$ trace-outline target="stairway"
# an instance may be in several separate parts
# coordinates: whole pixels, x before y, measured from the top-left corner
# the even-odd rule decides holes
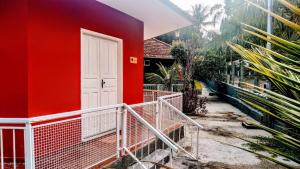
[[[157,149],[157,150],[145,157],[140,160],[145,167],[149,169],[153,169],[155,168],[155,164],[153,163],[157,163],[164,164],[168,163],[170,156],[170,149],[162,150],[164,149]],[[144,168],[137,163],[135,163],[135,164],[127,168],[130,169],[142,169]]]

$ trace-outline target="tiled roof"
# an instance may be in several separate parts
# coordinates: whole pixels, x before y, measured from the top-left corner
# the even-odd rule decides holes
[[[171,51],[171,45],[170,45],[166,43],[161,41],[154,38],[147,40],[144,41],[144,57],[147,58],[152,58],[169,59],[173,59],[173,58],[170,53]]]

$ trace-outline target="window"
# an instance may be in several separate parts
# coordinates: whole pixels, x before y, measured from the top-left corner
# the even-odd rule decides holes
[[[150,60],[144,60],[144,66],[150,66]]]

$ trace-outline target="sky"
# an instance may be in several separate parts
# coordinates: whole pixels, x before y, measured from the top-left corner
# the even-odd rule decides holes
[[[206,6],[207,5],[211,6],[215,4],[224,4],[224,0],[170,0],[179,7],[186,11],[187,10],[191,10],[193,5],[198,4],[202,4]]]
[[[172,2],[185,11],[189,11],[189,13],[192,9],[192,5],[193,6],[196,4],[201,4],[205,6],[212,6],[216,4],[223,4],[224,6],[224,0],[171,0],[171,2]],[[205,29],[211,30],[214,30],[218,32],[219,31],[220,23],[215,26],[217,27],[214,27],[210,26]]]

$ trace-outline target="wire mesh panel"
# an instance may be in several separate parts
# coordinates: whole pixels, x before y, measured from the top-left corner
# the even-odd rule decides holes
[[[157,102],[147,102],[149,103],[144,103],[138,104],[131,106],[135,112],[136,112],[144,119],[154,127],[156,127],[157,107]]]
[[[144,90],[144,102],[149,102],[158,100],[157,99],[157,92],[159,91],[155,90]]]
[[[171,105],[175,107],[182,112],[182,104],[183,98],[182,94],[177,93],[172,95],[168,95],[164,97],[163,96],[163,100],[164,100],[171,104]]]
[[[34,124],[33,128],[34,138],[35,169],[54,169],[61,168],[68,169],[87,168],[101,163],[112,158],[116,157],[118,145],[117,134],[117,125],[119,125],[117,118],[119,112],[116,108],[103,111],[94,111],[88,112],[89,116],[85,115],[81,115],[53,121],[49,122],[43,122],[39,124]],[[112,117],[116,118],[113,123],[114,127],[109,126],[109,131],[107,126],[102,124],[105,119],[111,121]]]
[[[162,122],[160,125],[161,129],[166,133],[169,133],[168,130],[174,130],[178,129],[178,132],[173,132],[172,134],[174,135],[169,135],[170,138],[176,142],[179,141],[179,144],[195,158],[198,156],[198,151],[199,127],[192,123],[189,118],[182,114],[182,94],[173,94],[175,95],[171,95],[163,97],[162,97],[158,104],[159,104],[160,108],[160,121]]]
[[[185,128],[183,124],[183,123],[185,119],[180,116],[169,107],[169,105],[162,104],[161,105],[159,101],[157,102],[152,102],[151,104],[147,103],[136,105],[134,108],[135,111],[139,112],[139,114],[151,124],[158,129],[160,129],[165,135],[166,136],[172,139],[175,143],[178,142],[184,138]],[[167,91],[144,90],[145,95],[149,95],[149,98],[154,97],[150,100],[158,100],[158,98],[162,99],[166,101],[171,105],[178,109],[180,111],[182,111],[182,94],[180,93],[176,93],[168,91]]]
[[[152,90],[144,90],[144,102],[157,101],[157,98],[162,96],[171,95],[175,93],[170,91]]]
[[[151,131],[149,127],[148,127],[134,116],[130,113],[128,113],[127,118],[127,144],[126,148],[131,151],[134,156],[141,161],[142,164],[147,168],[156,168],[155,163],[162,162],[162,160],[166,162],[170,159],[170,148]],[[157,105],[156,101],[151,103],[147,103],[133,106],[133,109],[136,113],[149,123],[153,127],[157,124],[156,113]],[[141,168],[140,164],[137,163],[132,165],[128,168]]]
[[[182,118],[178,112],[182,110],[182,95],[167,91],[145,90],[145,96],[150,102],[129,106],[125,104],[111,106],[60,114],[37,118],[29,124],[22,128],[14,128],[10,127],[6,128],[0,127],[0,152],[1,158],[0,165],[0,169],[6,168],[5,158],[7,153],[11,153],[13,168],[21,168],[17,165],[18,154],[22,153],[21,158],[25,156],[26,165],[31,164],[26,168],[48,169],[54,169],[61,168],[66,169],[89,168],[100,164],[104,164],[108,161],[113,161],[123,155],[129,154],[137,165],[130,165],[134,168],[155,167],[153,163],[146,162],[144,161],[161,162],[171,160],[171,149],[177,151],[178,147],[172,143],[169,138],[178,143],[182,139],[187,135],[192,138],[186,130],[186,126],[189,127],[187,122],[185,122],[186,118]],[[12,143],[7,147],[5,137],[8,136]],[[25,138],[21,145],[21,141],[16,142],[16,138]],[[19,146],[23,146],[24,151],[19,152]],[[157,98],[163,98],[164,103]],[[125,154],[121,153],[121,150],[125,150]],[[12,146],[12,150],[7,149]]]

